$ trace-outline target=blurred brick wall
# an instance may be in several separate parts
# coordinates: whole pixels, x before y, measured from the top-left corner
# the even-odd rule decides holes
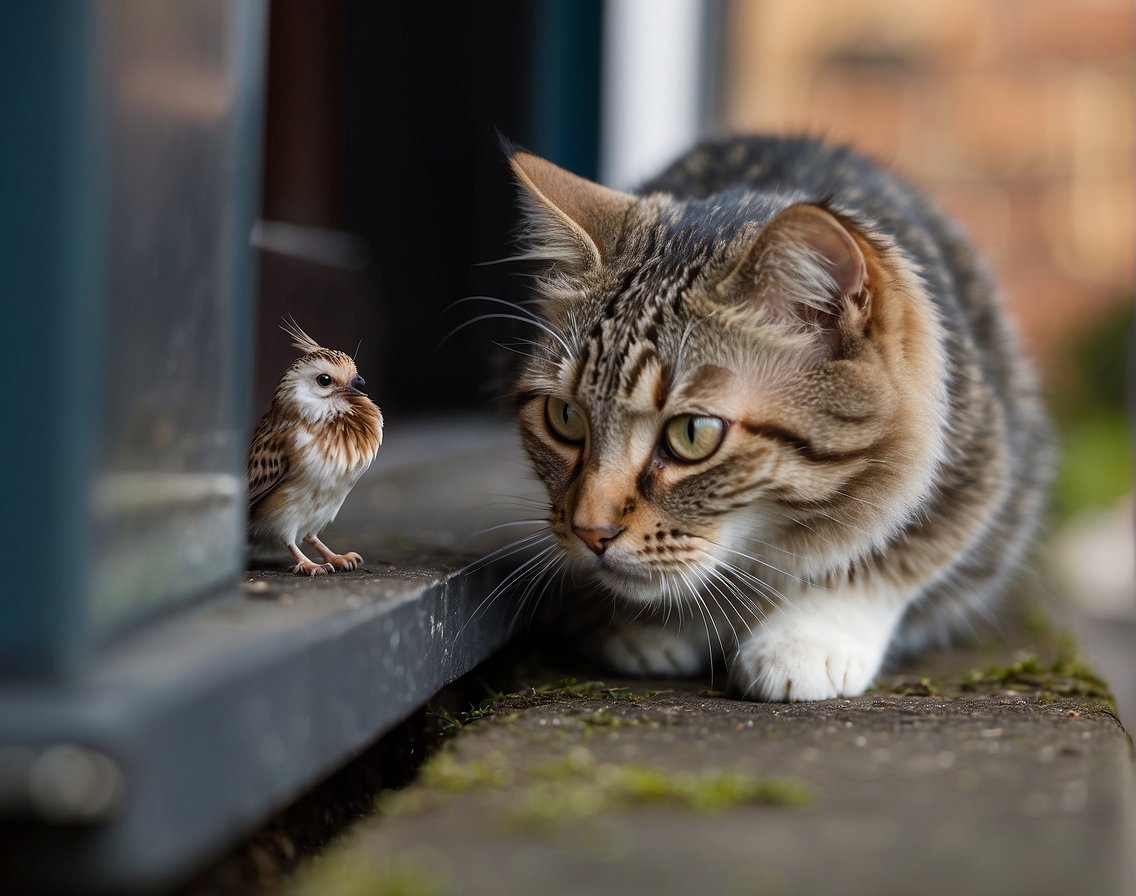
[[[1062,376],[1062,352],[1076,333],[1106,318],[1131,297],[1134,238],[1133,129],[1133,41],[1136,17],[1132,0],[859,0],[855,3],[812,0],[727,0],[727,74],[724,95],[724,126],[730,131],[767,130],[815,133],[852,144],[895,167],[928,190],[961,221],[992,266],[1023,329],[1029,347],[1045,365],[1051,381]]]

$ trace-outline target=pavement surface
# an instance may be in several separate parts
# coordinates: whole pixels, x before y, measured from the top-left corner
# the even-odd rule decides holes
[[[1077,657],[1069,640],[1036,623],[995,646],[934,653],[914,667],[880,679],[876,690],[862,697],[805,704],[763,704],[735,700],[694,683],[603,680],[565,677],[565,669],[523,673],[464,714],[440,712],[450,732],[410,786],[379,795],[374,812],[296,872],[286,890],[293,894],[804,894],[1083,894],[1126,896],[1135,892],[1132,743],[1116,717],[1105,686]]]

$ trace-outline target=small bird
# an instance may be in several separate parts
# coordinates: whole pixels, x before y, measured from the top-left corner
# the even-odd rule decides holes
[[[304,353],[284,374],[275,391],[270,408],[261,419],[250,444],[247,462],[249,512],[248,535],[251,544],[275,547],[286,546],[296,561],[292,573],[311,576],[358,569],[363,559],[357,552],[337,554],[319,540],[318,533],[335,518],[348,493],[373,461],[382,442],[383,419],[380,410],[360,388],[366,384],[350,355],[320,346],[291,319],[281,327],[293,338],[292,345]],[[297,546],[298,537],[317,550],[324,563],[311,562]]]

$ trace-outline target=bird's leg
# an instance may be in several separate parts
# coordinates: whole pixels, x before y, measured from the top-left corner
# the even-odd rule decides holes
[[[314,547],[320,554],[326,565],[342,571],[353,571],[361,566],[363,559],[356,551],[341,555],[336,553],[319,540],[316,535],[307,535],[303,540]]]
[[[296,575],[316,576],[334,572],[335,568],[330,563],[318,564],[309,560],[294,543],[289,543],[287,547],[297,564],[290,570]]]

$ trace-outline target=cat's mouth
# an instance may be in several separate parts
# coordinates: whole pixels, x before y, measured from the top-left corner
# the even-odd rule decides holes
[[[702,561],[687,557],[685,561],[673,565],[654,558],[646,563],[633,553],[627,555],[617,547],[595,556],[589,552],[574,550],[577,546],[570,543],[563,545],[595,582],[616,596],[639,602],[653,602],[672,599],[689,591],[694,584],[703,581]]]

